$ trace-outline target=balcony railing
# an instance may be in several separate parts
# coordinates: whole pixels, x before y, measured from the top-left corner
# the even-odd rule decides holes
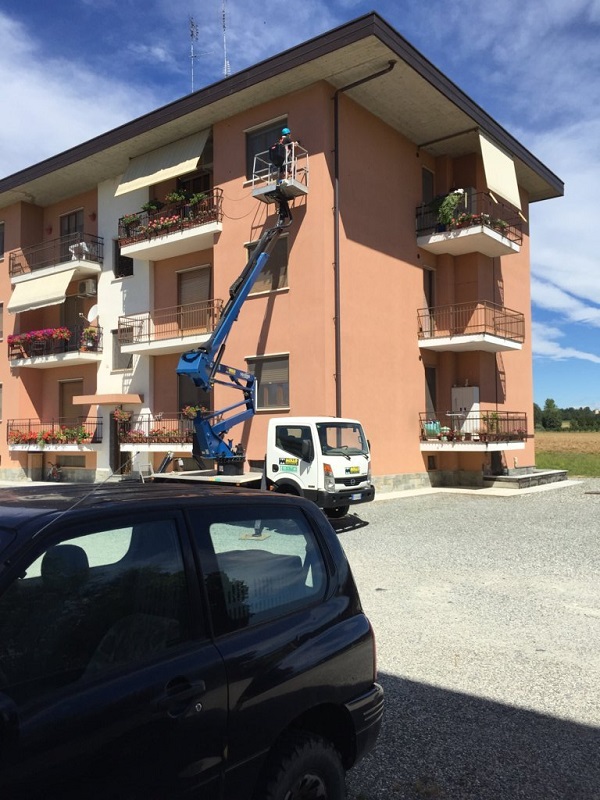
[[[524,314],[486,301],[479,301],[418,309],[418,340],[434,339],[455,336],[471,336],[487,334],[520,343],[524,343],[525,327]]]
[[[430,203],[418,206],[416,210],[416,228],[417,236],[424,236],[438,232],[452,231],[481,226],[494,230],[513,243],[520,246],[522,242],[522,220],[513,210],[499,202],[494,202],[488,193],[483,192],[477,193],[468,188],[461,196],[450,222],[440,221],[438,214],[440,202],[443,198],[437,198]]]
[[[149,211],[141,211],[120,218],[118,229],[119,242],[121,246],[140,242],[179,231],[198,227],[209,223],[222,221],[222,209],[223,189],[217,188],[210,192],[202,199],[195,203],[181,202],[161,205],[160,209]]]
[[[424,412],[420,414],[420,428],[422,441],[439,440],[443,442],[479,442],[483,443],[494,442],[509,442],[513,441],[524,442],[527,438],[527,416],[525,412],[498,411],[485,411],[474,413],[462,414],[450,412],[440,413],[430,413]]]
[[[208,333],[213,331],[222,311],[223,301],[219,299],[182,305],[119,317],[118,324],[118,340],[121,345],[141,344]]]
[[[81,444],[94,444],[102,442],[102,418],[98,417],[81,417],[71,418],[56,418],[49,420],[41,420],[32,418],[7,420],[7,438],[9,446],[26,445],[42,448],[48,445]]]
[[[54,356],[71,352],[102,352],[102,343],[103,339],[102,328],[97,326],[82,325],[78,326],[41,329],[7,336],[9,360],[24,359],[45,356]]]
[[[11,277],[28,273],[62,263],[80,260],[94,262],[98,264],[103,264],[103,238],[94,235],[83,233],[73,233],[45,242],[41,243],[10,253],[9,260],[9,273]]]
[[[139,415],[128,421],[120,421],[117,425],[119,444],[170,444],[193,443],[194,425],[193,420],[180,412],[171,412],[152,415],[148,414]]]

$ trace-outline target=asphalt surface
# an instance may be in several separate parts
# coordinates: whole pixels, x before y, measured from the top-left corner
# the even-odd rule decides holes
[[[377,748],[348,774],[348,800],[516,800],[600,800],[600,479],[588,479],[537,491],[417,493],[358,507],[352,516],[334,523],[352,566],[364,606],[377,633],[379,679],[387,692],[384,724]]]

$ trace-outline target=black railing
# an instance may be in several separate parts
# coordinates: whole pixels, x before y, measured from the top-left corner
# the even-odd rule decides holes
[[[500,202],[494,202],[489,193],[483,192],[476,193],[473,189],[467,189],[461,193],[452,193],[435,199],[429,203],[418,206],[416,210],[416,231],[418,236],[430,235],[437,232],[452,231],[479,226],[483,226],[495,231],[517,245],[522,245],[522,220],[512,209]],[[441,214],[440,207],[444,199],[455,194],[457,200],[456,205],[450,217]]]
[[[24,359],[45,356],[54,356],[70,352],[102,352],[103,335],[101,326],[80,325],[79,326],[41,329],[8,336],[8,360]]]
[[[484,411],[468,414],[448,412],[438,413],[420,412],[420,428],[422,440],[435,440],[458,442],[494,442],[525,441],[527,437],[527,416],[525,412],[498,411]]]
[[[103,264],[103,251],[104,243],[103,238],[85,233],[73,233],[48,241],[44,242],[10,253],[9,262],[9,272],[11,276],[23,274],[44,268],[71,261],[89,261],[99,264]]]
[[[524,314],[508,309],[487,301],[479,301],[428,308],[418,309],[418,338],[424,340],[455,336],[470,336],[480,334],[492,335],[520,343],[524,343],[525,327]]]
[[[149,414],[142,414],[127,420],[121,420],[117,422],[118,439],[121,444],[152,444],[163,443],[167,444],[192,443],[194,430],[193,420],[180,412],[166,412],[153,415]]]
[[[140,211],[120,218],[118,230],[119,241],[121,245],[132,244],[186,229],[198,227],[209,223],[222,221],[222,208],[223,190],[217,187],[196,202],[182,202],[163,204],[155,210]]]
[[[36,418],[7,420],[7,438],[9,445],[36,445],[40,447],[56,444],[77,444],[98,443],[102,442],[102,418],[98,417],[94,418],[80,416],[69,418],[55,418],[48,420],[41,420]]]

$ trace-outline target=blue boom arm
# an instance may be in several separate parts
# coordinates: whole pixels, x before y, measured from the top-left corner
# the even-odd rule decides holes
[[[243,394],[239,401],[205,416],[198,415],[194,421],[195,432],[199,453],[204,458],[222,460],[233,459],[237,460],[244,454],[239,444],[235,449],[231,440],[225,441],[225,435],[229,429],[254,415],[256,408],[255,389],[255,376],[245,371],[221,364],[227,338],[243,304],[270,255],[285,226],[285,218],[292,220],[286,200],[280,197],[278,225],[264,232],[240,276],[230,288],[230,296],[210,338],[201,348],[181,354],[176,374],[186,375],[193,380],[194,384],[205,391],[209,391],[218,383],[238,389]]]

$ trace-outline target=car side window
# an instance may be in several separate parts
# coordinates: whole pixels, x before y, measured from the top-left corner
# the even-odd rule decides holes
[[[91,680],[106,672],[154,659],[190,638],[190,623],[183,561],[175,520],[155,518],[123,527],[106,528],[52,542],[21,573],[0,598],[0,689],[20,704],[74,683]]]
[[[215,509],[207,526],[207,531],[212,551],[209,558],[211,565],[205,579],[217,633],[224,633],[279,617],[312,604],[323,597],[327,586],[327,572],[324,559],[311,526],[301,510],[290,508],[259,507],[252,504],[250,514],[248,509]]]

